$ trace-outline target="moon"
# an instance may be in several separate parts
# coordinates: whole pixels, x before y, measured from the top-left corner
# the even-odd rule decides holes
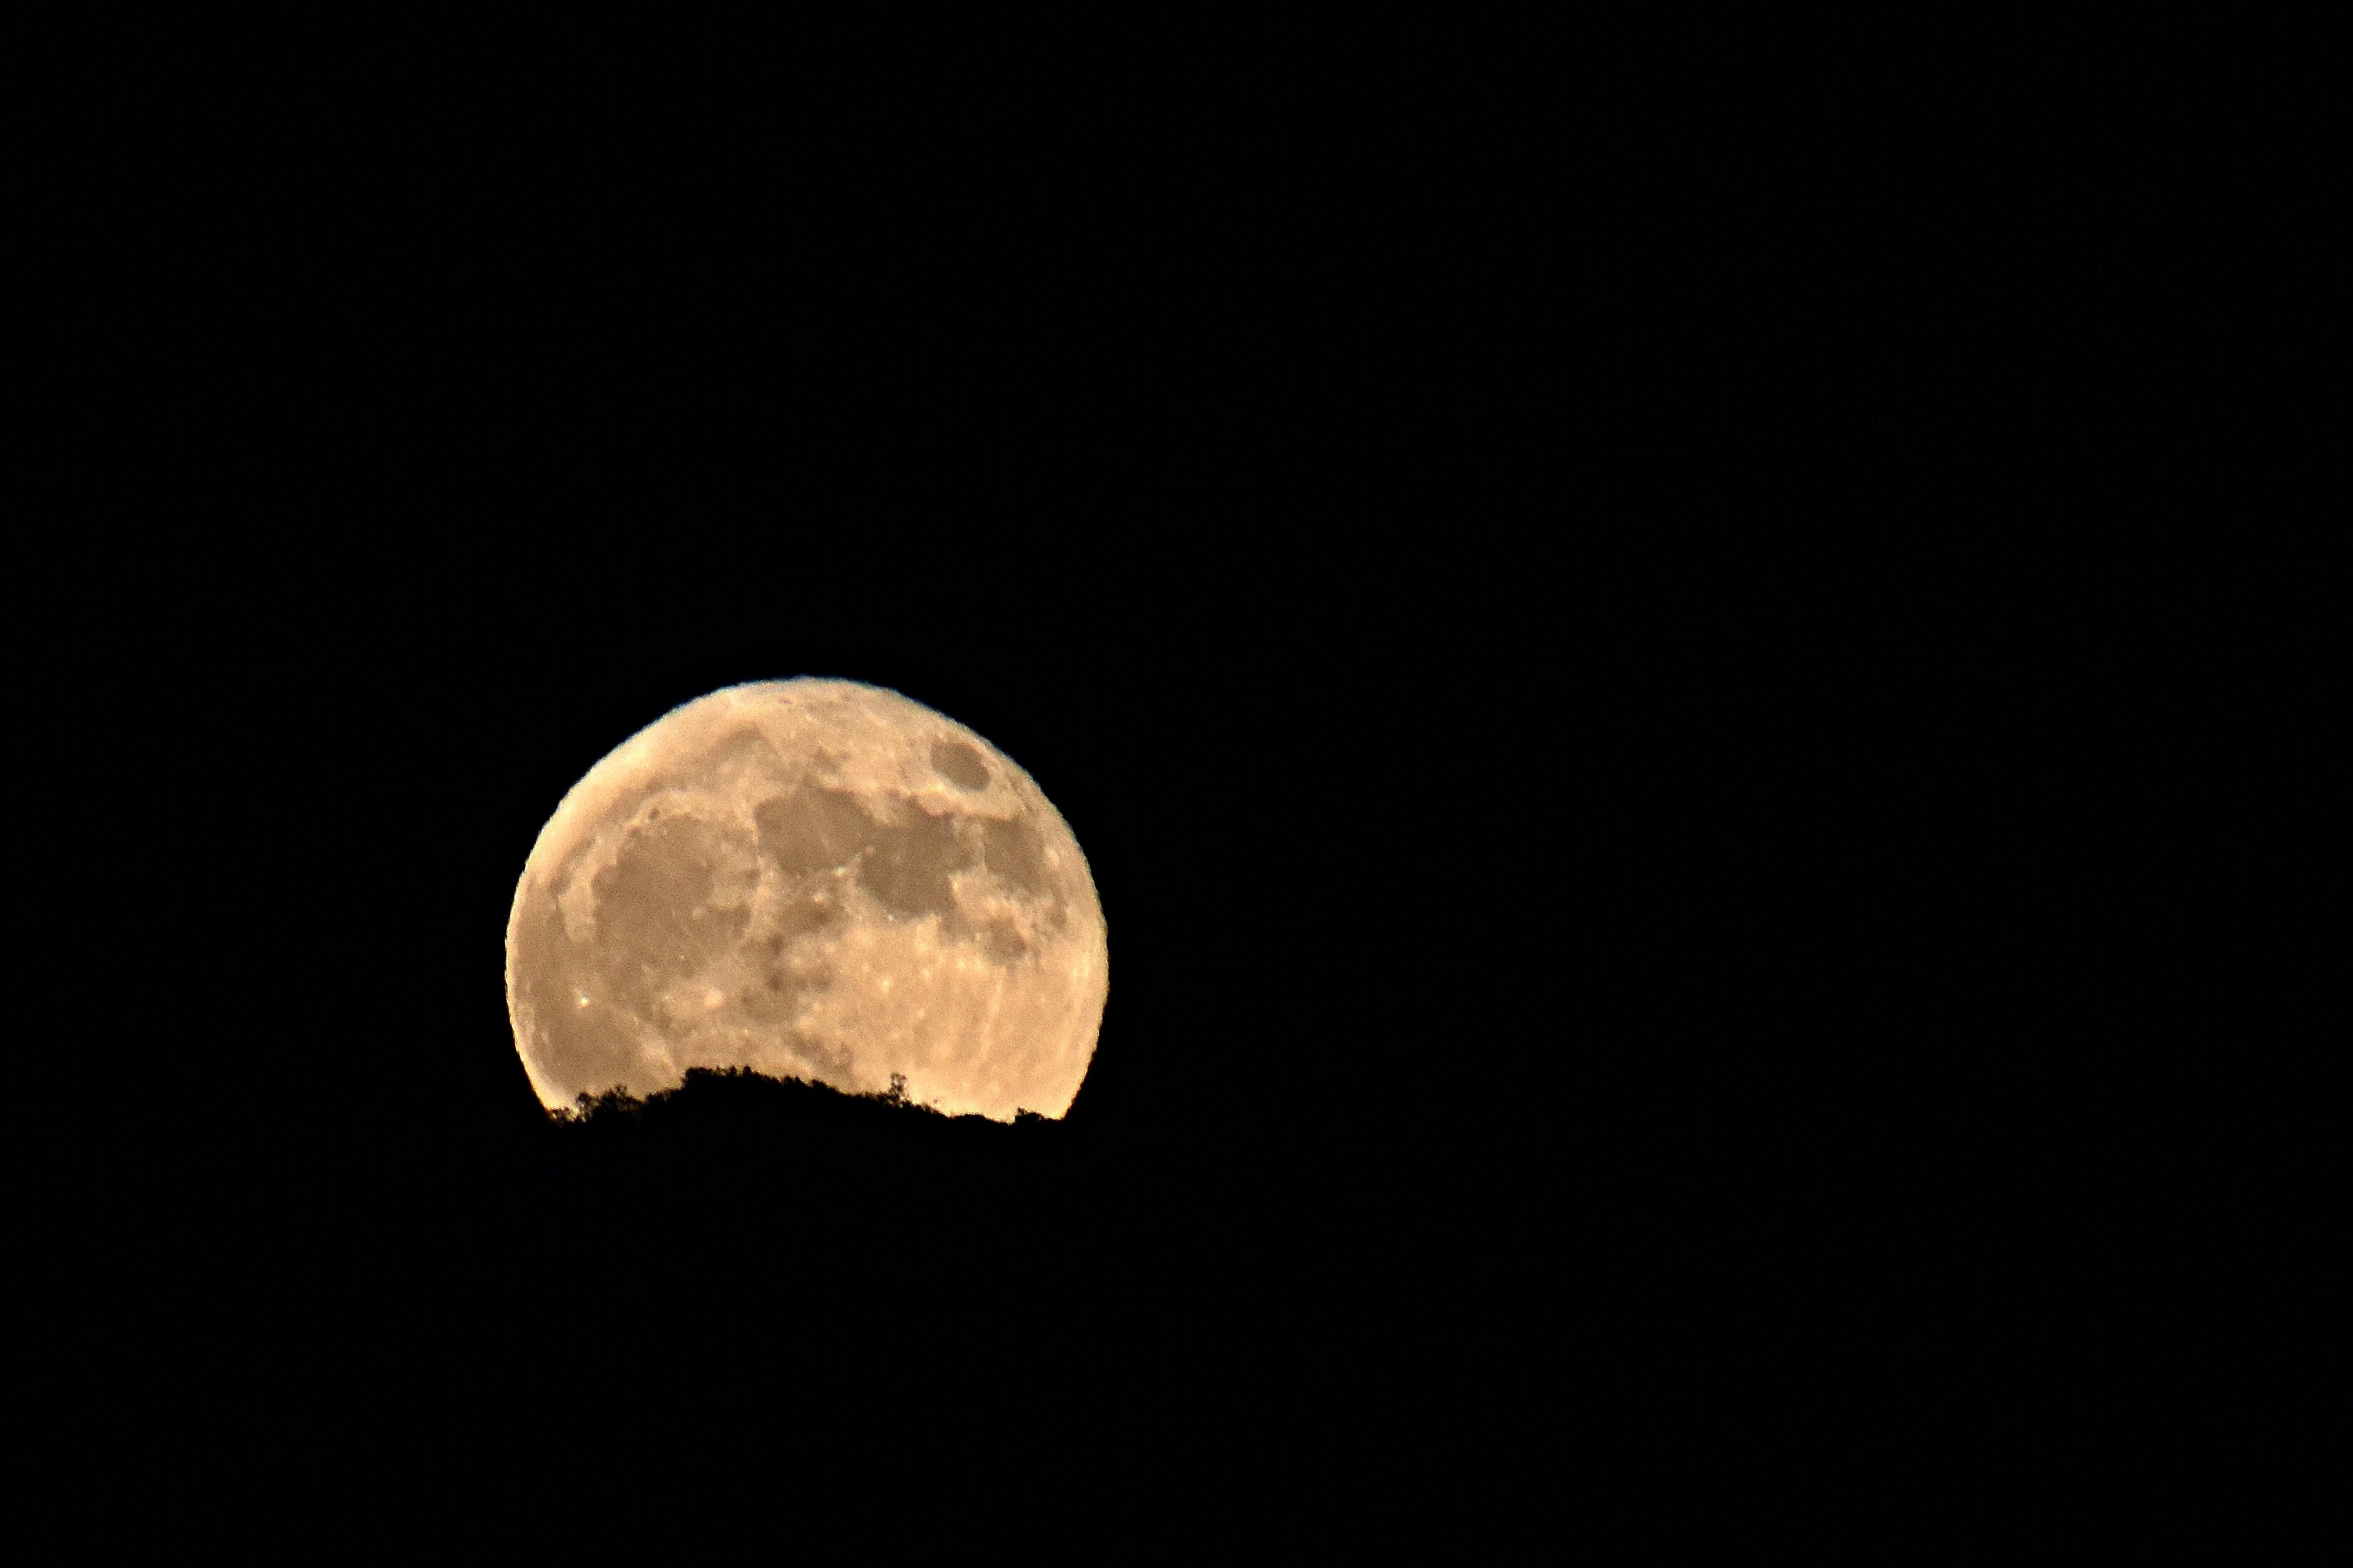
[[[1028,773],[972,731],[893,691],[844,680],[804,679],[733,686],[675,709],[600,760],[565,797],[535,841],[516,889],[506,937],[506,994],[516,1046],[536,1095],[553,1111],[617,1089],[639,1098],[679,1086],[691,1068],[738,1068],[868,1094],[890,1089],[949,1114],[1063,1116],[1093,1057],[1107,992],[1107,929],[1087,863],[1071,829]]]

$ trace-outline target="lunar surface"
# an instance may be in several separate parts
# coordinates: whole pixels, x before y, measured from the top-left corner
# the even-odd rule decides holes
[[[568,793],[537,839],[517,888],[507,933],[507,997],[516,1044],[539,1100],[553,1110],[616,1089],[641,1097],[680,1085],[690,1068],[740,1068],[860,1092],[886,1091],[900,1078],[906,1098],[952,1114],[1062,1116],[1088,1071],[1108,988],[1106,928],[1088,868],[1070,828],[1026,773],[971,731],[892,691],[839,680],[799,679],[731,687],[675,710],[607,755]]]

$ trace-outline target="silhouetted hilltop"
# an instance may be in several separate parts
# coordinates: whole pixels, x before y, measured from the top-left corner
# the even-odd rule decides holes
[[[746,1069],[692,1070],[681,1088],[641,1100],[618,1092],[582,1100],[576,1111],[553,1120],[543,1142],[542,1175],[561,1183],[627,1178],[607,1196],[617,1203],[676,1200],[703,1216],[767,1217],[792,1207],[797,1220],[858,1211],[875,1199],[923,1214],[998,1205],[966,1216],[975,1224],[999,1224],[1018,1185],[1023,1205],[1045,1202],[1058,1187],[1075,1188],[1082,1140],[1069,1125],[1029,1115],[1008,1125],[976,1115],[950,1116],[904,1100],[898,1087],[881,1096],[846,1093],[824,1085],[767,1078]],[[671,1181],[691,1185],[669,1192]]]
[[[1112,1176],[1094,1141],[1072,1124],[1028,1116],[1012,1124],[939,1113],[892,1095],[860,1095],[740,1071],[694,1071],[681,1088],[642,1100],[610,1094],[546,1125],[526,1156],[510,1162],[531,1216],[529,1247],[543,1253],[533,1271],[577,1285],[602,1279],[632,1300],[659,1297],[661,1281],[731,1281],[751,1294],[838,1307],[849,1298],[904,1295],[931,1301],[1016,1300],[1100,1263],[1105,1248],[1148,1231],[1151,1198],[1136,1180]],[[486,1252],[499,1252],[510,1228],[484,1236]]]
[[[1009,1126],[976,1114],[952,1116],[905,1097],[903,1075],[894,1075],[891,1089],[878,1094],[855,1094],[804,1080],[775,1079],[743,1068],[715,1069],[690,1068],[681,1088],[641,1099],[617,1089],[600,1096],[581,1095],[574,1110],[555,1118],[561,1125],[583,1129],[613,1127],[617,1121],[685,1136],[691,1130],[743,1129],[772,1120],[838,1120],[840,1125],[872,1129],[897,1124],[881,1119],[913,1114],[935,1122],[1000,1129]],[[1024,1110],[1010,1126],[1025,1129],[1050,1125],[1048,1118]]]

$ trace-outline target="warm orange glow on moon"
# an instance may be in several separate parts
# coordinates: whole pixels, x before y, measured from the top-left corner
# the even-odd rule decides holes
[[[732,687],[675,710],[598,762],[563,801],[535,843],[518,886],[507,933],[507,997],[517,1046],[539,1099],[553,1110],[616,1087],[641,1096],[679,1085],[689,1068],[739,1068],[874,1093],[902,1074],[907,1098],[952,1113],[1063,1115],[1090,1064],[1107,994],[1106,927],[1088,868],[1071,830],[1025,772],[969,730],[892,691],[845,681],[806,679]]]

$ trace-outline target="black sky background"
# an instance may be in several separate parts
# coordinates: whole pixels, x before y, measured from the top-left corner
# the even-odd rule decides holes
[[[64,1007],[58,1103],[26,1135],[59,1202],[26,1221],[84,1286],[51,1372],[79,1393],[75,1454],[141,1464],[213,1447],[255,1456],[204,1510],[297,1492],[347,1508],[394,1476],[457,1499],[544,1461],[585,1511],[647,1461],[802,1498],[849,1454],[891,1479],[1012,1444],[1113,1511],[1210,1531],[1308,1495],[1364,1517],[1427,1507],[1467,1541],[1531,1500],[1749,1493],[1727,1477],[1959,1449],[1989,1419],[2019,1486],[2065,1486],[2105,1363],[2041,1388],[2034,1422],[1985,1373],[2010,1329],[2135,1244],[2089,1219],[2100,1179],[2158,1136],[2116,1111],[2116,1068],[2191,1074],[2186,1048],[2127,1051],[2050,994],[2096,968],[2186,999],[2097,912],[2133,879],[2213,881],[2253,821],[2190,832],[2161,871],[2138,849],[2201,806],[2188,782],[2127,810],[2094,782],[2099,757],[2189,745],[2112,620],[2155,603],[2164,531],[2130,558],[2084,534],[2147,431],[2099,388],[2212,353],[2192,324],[2152,336],[2073,226],[2165,216],[2102,156],[1993,158],[1997,132],[2047,148],[1989,104],[1883,136],[1905,83],[1858,69],[1831,96],[1730,91],[1758,37],[1727,32],[1640,58],[1606,40],[1440,35],[1235,47],[1166,18],[1114,37],[901,26],[855,46],[551,31],[255,39],[201,25],[121,31],[55,82],[60,283],[38,310],[39,576],[26,681],[63,741],[45,784],[100,824],[108,875],[60,862],[79,913],[52,988],[106,998],[105,1024]],[[541,824],[589,764],[670,708],[727,684],[806,673],[888,685],[973,727],[1032,773],[1086,849],[1110,923],[1112,987],[1098,1058],[1067,1121],[998,1129],[742,1081],[570,1128],[541,1115],[508,1036],[501,946],[513,884]],[[2210,703],[2213,678],[2180,658],[2158,688]]]

